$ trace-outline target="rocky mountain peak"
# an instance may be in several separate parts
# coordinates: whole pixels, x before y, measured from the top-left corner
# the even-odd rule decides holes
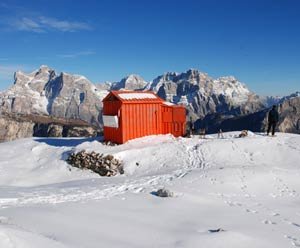
[[[300,97],[300,92],[298,91],[294,92],[296,93],[291,94],[292,97]]]
[[[123,89],[132,90],[144,89],[147,84],[147,82],[140,76],[135,74],[131,74],[124,78],[119,82],[113,83],[112,85],[112,89],[115,90],[119,90]]]
[[[164,75],[158,76],[155,80],[154,78],[153,82],[156,81],[156,82],[163,81],[173,81],[175,77],[176,78],[179,74],[176,72],[168,72],[166,73],[162,74]]]
[[[190,69],[182,73],[170,72],[165,73],[148,83],[141,76],[134,74],[129,75],[118,82],[101,84],[94,85],[84,76],[62,72],[59,76],[54,70],[47,66],[41,66],[39,69],[29,74],[21,72],[16,72],[16,80],[17,86],[13,86],[0,97],[0,104],[7,109],[15,112],[28,113],[40,113],[63,118],[78,118],[86,121],[90,123],[102,125],[101,120],[102,100],[110,90],[151,90],[167,101],[186,106],[188,115],[196,119],[202,118],[208,114],[219,113],[225,113],[231,115],[237,115],[251,113],[261,109],[261,102],[245,85],[232,76],[213,79],[207,74],[195,69]]]
[[[208,74],[207,74],[195,69],[190,69],[185,72],[181,74],[180,74],[182,79],[185,78],[188,80],[198,81],[198,82],[202,79],[204,79],[209,78]]]
[[[99,94],[96,88],[88,79],[83,76],[70,74],[63,72],[58,75],[54,69],[44,65],[38,69],[29,74],[19,71],[15,73],[15,84],[5,91],[0,96],[0,105],[9,112],[14,112],[24,114],[37,114],[48,115],[61,118],[74,119],[80,119],[94,125],[99,125],[99,117],[102,106],[102,102],[99,98]]]
[[[295,97],[300,98],[300,93],[299,91],[295,91],[297,92],[291,94],[287,96],[264,96],[260,97],[262,102],[267,108],[272,106],[273,105],[281,104],[282,103],[287,100],[291,99]]]
[[[233,76],[222,76],[224,77],[219,77],[217,80],[225,82],[230,82],[235,83],[239,81]]]
[[[14,76],[14,80],[15,80],[14,84],[22,86],[23,85],[27,85],[38,83],[45,83],[51,79],[57,76],[57,75],[56,71],[45,65],[42,65],[40,68],[32,72],[27,74],[22,71],[17,71]]]
[[[37,78],[43,78],[43,76],[46,80],[48,76],[49,79],[49,76],[53,77],[58,75],[55,70],[51,68],[46,65],[42,65],[41,67],[40,65],[40,68],[28,74],[30,76]]]
[[[201,75],[208,75],[198,70],[194,69],[190,69],[188,70],[184,73],[182,74],[185,74],[189,76],[190,77],[195,77]]]
[[[41,65],[39,69],[37,70],[41,73],[42,72],[46,72],[55,71],[53,69],[46,65]]]
[[[20,85],[24,84],[30,80],[30,76],[21,71],[16,71],[14,75],[14,84],[16,85]]]
[[[122,79],[121,82],[123,82],[124,80],[125,84],[137,84],[144,83],[146,82],[141,76],[134,74],[132,74]]]

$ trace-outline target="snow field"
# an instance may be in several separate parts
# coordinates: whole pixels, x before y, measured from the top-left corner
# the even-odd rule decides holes
[[[247,138],[236,138],[238,133],[225,133],[225,139],[217,139],[216,134],[200,140],[198,136],[190,138],[175,138],[169,135],[151,136],[131,141],[123,145],[109,147],[91,139],[51,139],[33,138],[14,141],[0,144],[0,247],[83,247],[241,247],[300,247],[300,221],[299,200],[300,185],[299,181],[300,135],[280,134],[275,138],[252,133]],[[70,167],[64,160],[69,152],[83,149],[113,155],[123,161],[125,174],[110,178],[102,178],[93,173]],[[174,198],[160,198],[152,195],[151,192],[164,186],[176,194]],[[219,228],[225,231],[212,233],[208,232]]]

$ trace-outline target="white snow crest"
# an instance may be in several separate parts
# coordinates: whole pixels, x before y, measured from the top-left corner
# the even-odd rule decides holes
[[[142,99],[157,99],[157,98],[154,94],[150,93],[122,93],[118,94],[120,98],[121,98],[125,100]]]

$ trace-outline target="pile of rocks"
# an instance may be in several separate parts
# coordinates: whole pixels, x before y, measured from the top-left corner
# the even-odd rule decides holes
[[[73,166],[82,169],[88,169],[93,171],[97,173],[102,176],[114,176],[119,172],[120,174],[124,174],[124,170],[122,165],[120,161],[112,156],[113,155],[107,155],[105,156],[102,154],[97,153],[93,151],[89,153],[84,150],[81,151],[77,153],[74,152],[70,154],[67,160],[68,163]]]
[[[111,141],[102,141],[101,143],[104,145],[110,146],[114,146],[119,145]]]
[[[151,194],[152,194],[159,197],[173,197],[174,195],[174,193],[167,189],[163,188],[159,189],[156,191],[151,192]]]

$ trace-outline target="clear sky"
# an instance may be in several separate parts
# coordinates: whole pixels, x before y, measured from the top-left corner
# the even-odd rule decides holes
[[[53,0],[49,1],[33,0],[0,0],[0,90],[8,88],[13,82],[13,72],[19,69],[29,73],[42,65],[47,65],[58,71],[84,75],[93,82],[117,81],[129,74],[140,74],[147,82],[168,71],[184,72],[190,68],[197,69],[214,77],[233,75],[248,86],[255,93],[265,95],[284,95],[300,90],[300,0],[294,0],[147,0]]]

